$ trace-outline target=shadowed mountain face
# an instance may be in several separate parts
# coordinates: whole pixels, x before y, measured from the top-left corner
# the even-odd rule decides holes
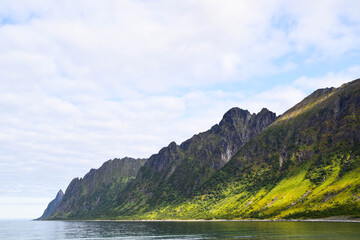
[[[64,195],[62,191],[63,190],[59,190],[59,191],[56,196],[55,199],[50,202],[44,212],[42,216],[36,219],[37,220],[44,220],[52,216],[56,211],[62,200]]]
[[[116,195],[125,187],[127,183],[135,178],[137,173],[141,166],[145,163],[146,159],[135,159],[126,157],[126,158],[110,160],[106,162],[98,169],[92,169],[82,179],[76,178],[72,180],[67,189],[61,203],[53,217],[62,218],[72,215],[80,217],[84,215],[89,216],[93,214],[97,214],[107,207],[107,203],[113,200]]]

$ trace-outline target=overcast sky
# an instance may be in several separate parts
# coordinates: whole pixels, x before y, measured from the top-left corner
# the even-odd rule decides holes
[[[264,107],[280,114],[318,88],[336,86],[360,77],[360,1],[283,1],[197,0],[125,0],[121,1],[69,0],[0,0],[0,218],[34,218],[40,216],[48,203],[61,187],[64,191],[73,177],[81,177],[92,168],[97,168],[108,159],[126,157],[148,157],[172,141],[179,143],[219,122],[228,109],[236,106],[256,113]]]

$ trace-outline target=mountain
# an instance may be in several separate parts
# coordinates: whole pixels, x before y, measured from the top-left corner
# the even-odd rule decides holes
[[[360,81],[359,79],[337,88],[319,89],[282,115],[259,135],[252,139],[239,150],[229,162],[202,185],[196,196],[175,204],[159,205],[155,210],[140,216],[140,218],[161,219],[166,218],[191,219],[195,218],[206,219],[225,219],[264,218],[286,219],[291,218],[322,218],[340,216],[360,218]]]
[[[207,131],[196,135],[179,145],[173,142],[142,162],[132,176],[130,181],[120,181],[125,174],[107,162],[98,170],[92,170],[82,179],[75,179],[71,182],[59,207],[49,219],[245,219],[254,218],[259,219],[322,218],[338,216],[350,218],[360,218],[360,78],[337,88],[319,89],[277,118],[275,114],[265,108],[255,115],[238,108],[232,108],[225,114],[220,122]],[[104,169],[106,164],[116,173],[114,178],[107,178]]]
[[[64,197],[53,215],[56,218],[66,218],[70,216],[76,216],[79,218],[85,215],[88,217],[93,214],[97,214],[106,208],[106,204],[114,198],[117,194],[120,191],[125,187],[127,183],[135,178],[139,169],[146,161],[146,159],[136,159],[125,157],[126,158],[119,159],[115,158],[106,162],[98,169],[92,169],[82,178],[77,178],[73,179],[67,188]]]
[[[62,190],[60,189],[55,198],[49,203],[42,216],[36,219],[37,220],[44,220],[50,217],[54,214],[61,202],[63,198],[64,194]]]

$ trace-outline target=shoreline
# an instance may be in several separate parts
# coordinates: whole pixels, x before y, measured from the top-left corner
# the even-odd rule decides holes
[[[140,220],[142,219],[136,220],[116,220],[96,219],[90,220],[92,219],[84,220],[64,220],[58,219],[60,220],[32,220],[35,221],[70,221],[68,222],[74,221],[95,222],[324,222],[345,223],[360,223],[360,219],[355,220],[347,219],[235,219],[231,220],[225,219],[214,219],[210,220],[202,219],[192,219],[186,220],[172,219],[168,219],[146,220],[147,219]]]

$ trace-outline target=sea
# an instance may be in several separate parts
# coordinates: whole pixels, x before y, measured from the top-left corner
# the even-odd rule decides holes
[[[262,221],[189,221],[185,222],[169,221],[141,221],[137,222],[103,221],[41,221],[19,220],[0,220],[0,240],[37,240],[44,239],[48,240],[52,239],[56,240],[75,239],[99,240],[132,239],[237,239],[249,239],[253,240],[262,239],[338,239],[360,239],[360,222],[280,222],[272,221],[268,222]]]

